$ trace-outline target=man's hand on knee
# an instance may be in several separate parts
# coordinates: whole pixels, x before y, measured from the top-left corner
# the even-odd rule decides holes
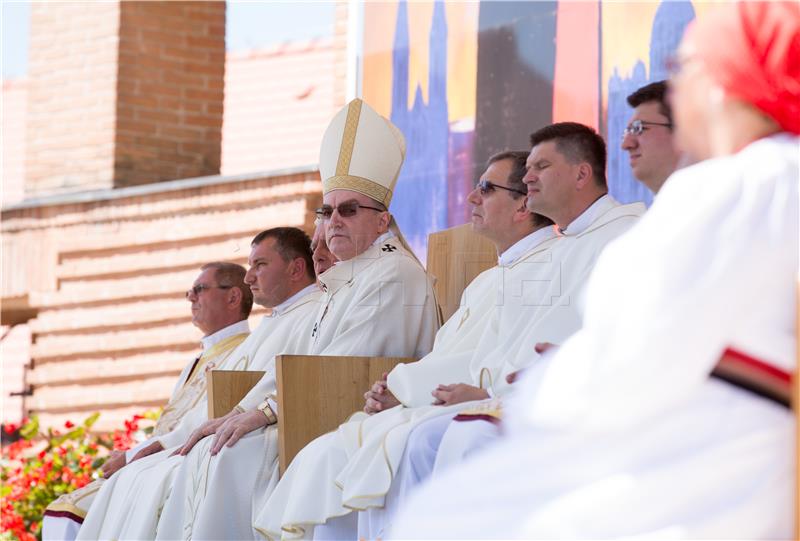
[[[196,444],[202,439],[216,433],[216,432],[227,419],[238,413],[239,412],[233,411],[224,416],[214,419],[209,420],[202,424],[199,428],[192,432],[186,443],[179,449],[173,453],[173,456],[178,454],[183,455],[187,455]]]
[[[117,471],[126,465],[126,455],[124,451],[118,451],[114,450],[104,464],[101,467],[104,478],[109,478]]]
[[[132,462],[164,450],[163,446],[160,442],[156,441],[143,448],[135,454],[131,461]]]
[[[211,449],[211,455],[215,455],[221,450],[223,446],[232,447],[240,438],[257,429],[267,426],[268,420],[262,411],[256,410],[252,410],[246,412],[240,413],[226,420],[217,431]]]

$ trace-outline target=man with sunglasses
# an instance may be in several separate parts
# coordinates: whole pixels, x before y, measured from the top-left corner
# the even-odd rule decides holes
[[[164,449],[159,439],[175,430],[183,418],[205,394],[207,370],[224,362],[231,353],[248,337],[249,331],[247,320],[253,304],[252,294],[244,281],[245,269],[238,264],[225,262],[212,262],[201,267],[201,272],[185,295],[191,306],[192,323],[204,334],[201,340],[202,353],[186,365],[179,376],[173,392],[158,421],[151,437],[127,451],[114,451],[102,467],[104,478],[108,478],[134,461]],[[74,539],[99,488],[105,480],[101,478],[83,488],[61,497],[50,504],[45,512],[43,538],[48,539]]]
[[[526,157],[527,209],[544,215],[556,223],[561,236],[541,255],[547,257],[524,269],[518,280],[535,294],[531,302],[515,307],[512,295],[493,317],[490,326],[500,329],[492,342],[484,342],[476,351],[471,362],[472,382],[439,387],[433,395],[446,405],[453,395],[466,394],[473,403],[468,407],[430,419],[416,427],[411,434],[391,488],[385,499],[384,513],[371,509],[359,517],[359,537],[385,537],[397,504],[403,502],[414,488],[429,477],[488,445],[500,436],[499,422],[502,415],[502,399],[510,392],[514,374],[537,361],[536,344],[540,342],[561,343],[581,327],[580,296],[598,255],[608,243],[632,226],[644,211],[642,204],[620,205],[608,196],[605,179],[605,143],[593,129],[577,123],[558,123],[543,128],[531,135],[532,150]]]
[[[640,88],[627,97],[627,102],[634,110],[628,125],[624,130],[621,148],[629,153],[630,165],[634,176],[656,195],[666,180],[678,167],[680,155],[673,142],[673,125],[671,109],[667,99],[667,85],[665,81],[658,81]]]
[[[254,471],[272,472],[271,467],[277,468],[277,442],[274,356],[283,353],[302,353],[321,294],[315,282],[309,236],[297,228],[279,227],[260,232],[252,241],[248,270],[244,278],[256,303],[270,309],[250,336],[225,361],[213,367],[219,370],[246,370],[265,371],[264,375],[232,411],[220,418],[209,420],[206,396],[199,397],[194,406],[172,432],[158,438],[158,446],[150,456],[140,457],[127,470],[110,478],[98,493],[78,535],[80,539],[179,537],[187,531],[200,538],[218,538],[221,532],[238,536],[249,533],[251,519],[248,512],[242,529],[235,529],[242,521],[222,524],[211,510],[240,498],[248,503],[261,476],[252,475]],[[218,290],[203,288],[201,298]],[[197,480],[201,477],[204,490],[198,489]],[[191,500],[192,506],[186,507],[186,500]]]

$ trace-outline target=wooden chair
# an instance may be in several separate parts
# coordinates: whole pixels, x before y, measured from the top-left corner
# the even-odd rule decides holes
[[[300,449],[317,437],[336,428],[354,413],[361,410],[364,404],[363,395],[374,382],[400,362],[411,362],[417,360],[409,358],[280,355],[275,358],[278,398],[280,469],[282,474]],[[497,256],[494,244],[473,232],[468,224],[428,235],[428,272],[433,278],[440,312],[446,321],[458,307],[463,290],[477,275],[496,264]],[[209,416],[213,418],[223,415],[233,408],[260,376],[253,378],[247,371],[216,375],[213,370],[209,383]],[[218,384],[230,388],[223,391],[217,389]]]

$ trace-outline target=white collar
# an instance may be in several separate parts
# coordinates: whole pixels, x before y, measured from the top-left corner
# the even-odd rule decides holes
[[[377,246],[385,242],[389,239],[395,237],[395,235],[392,231],[388,231],[376,238],[374,242],[369,246],[372,247]],[[336,260],[333,264],[328,270],[332,269],[334,267],[343,262]],[[359,256],[357,255],[350,259],[354,259]],[[344,261],[349,261],[348,259]]]
[[[392,231],[388,231],[378,237],[372,244],[371,246],[376,246],[385,242],[389,239],[395,236],[393,232]]]
[[[498,266],[508,266],[514,263],[523,255],[536,246],[549,239],[557,236],[554,226],[545,226],[531,233],[518,241],[502,253],[498,258]]]
[[[274,317],[282,314],[292,305],[298,300],[303,297],[316,291],[319,291],[316,281],[296,293],[277,306],[272,308],[271,312],[267,317]]]
[[[571,236],[578,235],[584,231],[601,215],[613,208],[620,205],[609,194],[605,194],[597,200],[575,219],[564,229],[560,229],[560,233]]]
[[[250,329],[249,328],[248,321],[245,319],[228,326],[210,335],[203,337],[201,341],[203,351],[207,351],[222,340],[238,334],[249,333]]]

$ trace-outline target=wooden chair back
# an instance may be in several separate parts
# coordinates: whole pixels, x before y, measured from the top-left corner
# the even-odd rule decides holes
[[[398,363],[413,362],[414,358],[312,356],[308,355],[281,355],[276,357],[276,370],[278,398],[279,460],[281,476],[296,454],[313,439],[335,429],[355,412],[361,411],[364,406],[363,394],[386,372],[391,371]]]
[[[472,231],[471,225],[466,224],[430,234],[428,238],[427,265],[428,273],[436,279],[434,286],[439,304],[443,321],[445,321],[458,309],[462,293],[468,284],[479,274],[497,264],[497,252],[493,243]]]
[[[259,380],[264,375],[264,371],[246,371],[210,370],[207,377],[208,417],[214,419],[223,416],[232,410]]]

